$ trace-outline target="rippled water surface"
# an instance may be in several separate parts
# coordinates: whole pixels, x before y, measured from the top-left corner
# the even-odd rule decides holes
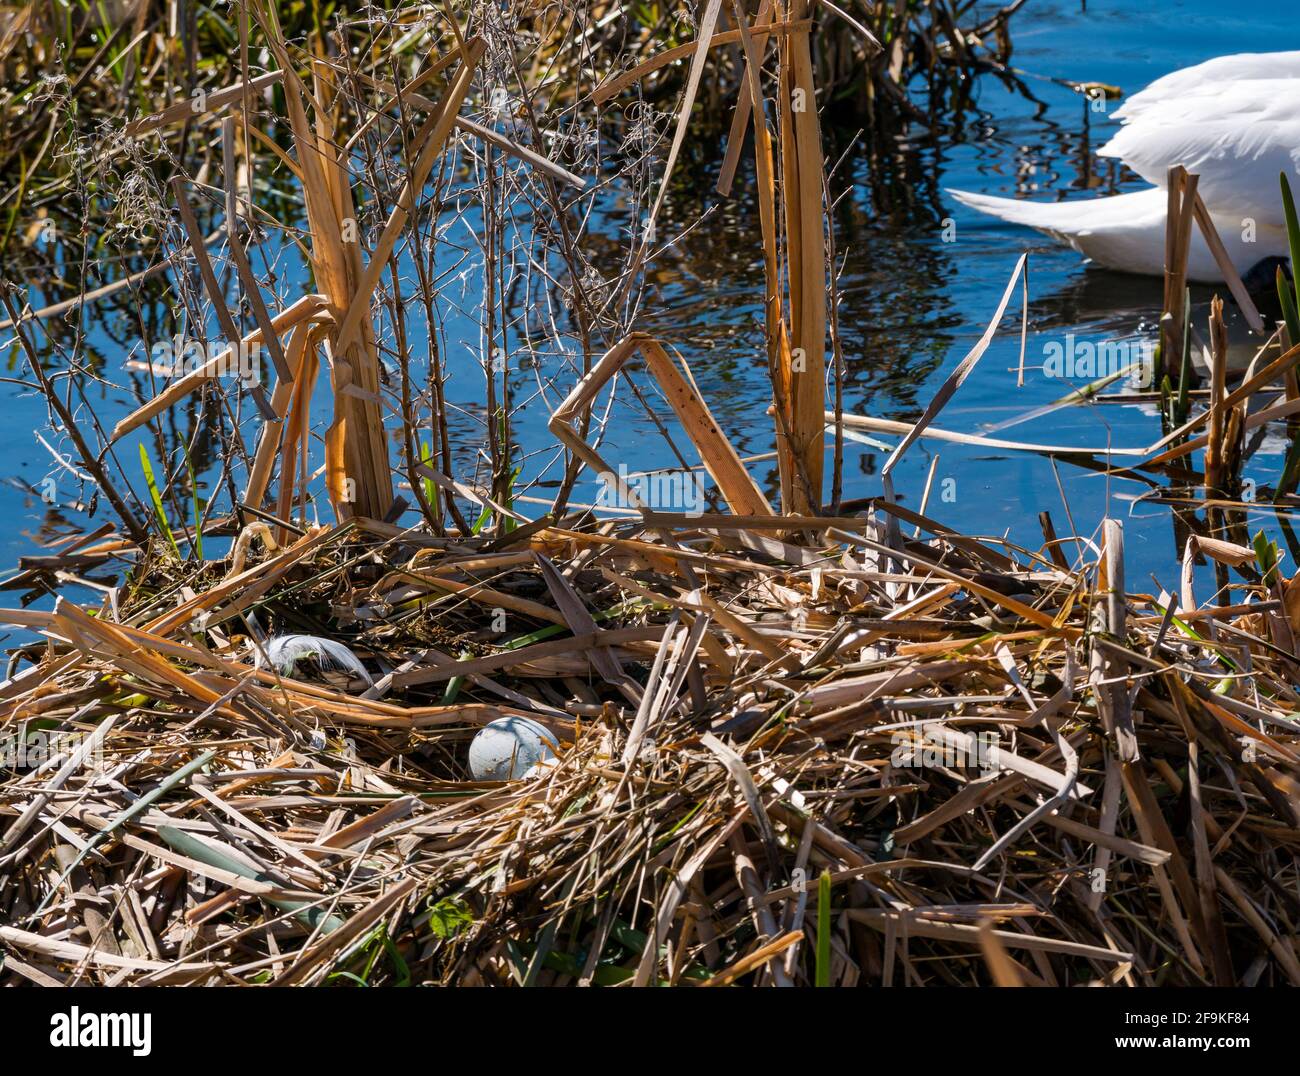
[[[1011,23],[1018,86],[985,75],[972,89],[974,104],[959,128],[932,136],[919,129],[870,148],[850,149],[837,174],[836,243],[842,261],[840,329],[848,367],[846,410],[911,421],[984,330],[1020,253],[1030,253],[1030,294],[1025,385],[1017,388],[1018,323],[1010,314],[978,367],[935,424],[973,433],[1062,396],[1075,384],[1043,377],[1038,368],[1050,342],[1151,340],[1161,304],[1161,282],[1099,270],[1033,232],[976,214],[955,203],[947,188],[1049,200],[1087,198],[1146,185],[1095,152],[1118,124],[1048,77],[1113,84],[1130,94],[1171,70],[1227,53],[1289,47],[1295,12],[1274,1],[1229,6],[1215,0],[1168,3],[1030,1]],[[759,305],[762,269],[751,176],[742,171],[734,200],[720,204],[710,193],[718,147],[688,147],[690,187],[675,195],[669,217],[681,222],[708,208],[710,213],[654,266],[644,326],[678,348],[727,433],[746,456],[770,452],[771,432]],[[1173,589],[1177,557],[1167,508],[1132,502],[1147,486],[1060,461],[1059,486],[1048,458],[924,440],[910,450],[895,483],[906,504],[916,507],[937,452],[929,514],[968,533],[1008,535],[1035,549],[1042,543],[1037,515],[1048,508],[1060,532],[1092,533],[1106,512],[1126,520],[1130,586],[1144,590],[1152,578]],[[49,510],[31,490],[53,469],[49,454],[32,432],[45,424],[44,404],[10,385],[2,385],[9,420],[0,426],[0,508],[6,519],[0,538],[6,564],[35,548],[34,536],[87,520],[69,508]],[[1001,436],[1053,444],[1143,446],[1159,437],[1159,420],[1150,405],[1109,403],[1070,408],[1011,428]],[[448,397],[465,411],[454,425],[468,467],[481,444],[481,374],[469,355],[478,345],[477,329],[453,320],[447,326]],[[605,457],[637,469],[674,463],[649,414],[622,399],[606,428]],[[521,384],[518,400],[532,395],[514,431],[527,452],[522,481],[543,478],[530,494],[547,496],[553,454],[545,423],[558,395]],[[844,496],[878,495],[883,449],[850,442],[844,464]],[[133,345],[131,329],[90,320],[87,328],[107,380],[121,385],[123,361]],[[1283,440],[1270,435],[1254,455],[1246,473],[1272,483],[1281,469]],[[125,392],[96,383],[88,395],[107,425],[132,406]],[[857,130],[833,109],[826,116],[828,161],[845,152]],[[751,466],[766,490],[775,493],[774,465],[760,458]],[[123,445],[123,470],[139,479],[138,449]],[[1274,531],[1272,515],[1262,510],[1250,524]],[[591,500],[595,488],[588,482],[577,499]],[[208,487],[218,480],[198,462]]]

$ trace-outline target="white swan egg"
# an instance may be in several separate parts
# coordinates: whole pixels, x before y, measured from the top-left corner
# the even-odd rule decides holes
[[[469,747],[469,767],[474,779],[502,781],[517,779],[524,776],[535,766],[555,757],[559,745],[554,735],[546,727],[535,721],[521,717],[508,717],[495,720],[487,724],[476,734]]]

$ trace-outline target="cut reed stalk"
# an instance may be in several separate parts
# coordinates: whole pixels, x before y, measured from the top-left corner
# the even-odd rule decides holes
[[[1166,228],[1166,248],[1161,355],[1166,369],[1182,355],[1185,347],[1183,336],[1184,310],[1187,266],[1197,194],[1198,177],[1189,173],[1182,165],[1174,165],[1167,172],[1168,208]]]

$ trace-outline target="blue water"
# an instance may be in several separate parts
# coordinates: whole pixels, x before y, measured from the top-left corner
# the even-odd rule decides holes
[[[860,155],[853,160],[853,197],[836,212],[836,243],[844,263],[840,325],[849,373],[845,393],[846,411],[911,422],[986,328],[1020,254],[1028,252],[1030,275],[1025,384],[1018,388],[1020,293],[1014,296],[998,336],[934,425],[970,434],[1053,401],[1092,379],[1051,380],[1038,371],[1051,344],[1155,346],[1162,281],[1089,267],[1082,257],[1036,233],[968,210],[947,194],[947,188],[1052,201],[1144,189],[1147,183],[1095,152],[1120,125],[1110,117],[1120,100],[1098,113],[1080,94],[1045,78],[1112,84],[1131,94],[1165,73],[1223,54],[1287,47],[1291,15],[1280,3],[1254,3],[1236,13],[1208,0],[1147,5],[1117,2],[1055,3],[1038,0],[1025,6],[1013,22],[1014,56],[1029,96],[986,75],[979,80],[962,130],[931,140],[917,130],[882,160]],[[927,440],[914,445],[895,471],[894,484],[905,505],[918,507],[934,458],[938,456],[927,514],[966,532],[1007,537],[1034,550],[1043,543],[1037,514],[1049,509],[1058,532],[1094,535],[1106,514],[1125,521],[1129,581],[1140,590],[1157,582],[1174,590],[1178,555],[1168,508],[1132,500],[1151,486],[1058,461],[1055,471],[1049,458]],[[768,399],[757,301],[762,268],[751,258],[718,266],[737,227],[753,242],[753,213],[740,225],[727,222],[695,233],[682,244],[680,279],[664,289],[664,308],[648,325],[676,341],[710,402],[743,453],[767,451],[771,440],[761,409]],[[1159,417],[1151,403],[1073,406],[992,436],[1057,445],[1144,447],[1161,436]],[[885,451],[851,443],[846,446],[844,497],[879,495]],[[1285,440],[1271,431],[1244,470],[1260,484],[1277,481]],[[633,414],[616,439],[624,454],[649,466],[636,447],[648,441],[652,423]],[[1249,526],[1277,537],[1274,513],[1263,507],[1250,513]],[[769,463],[754,466],[770,495],[776,491],[774,467]],[[1210,291],[1196,289],[1194,311],[1203,318]]]
[[[851,179],[851,192],[835,209],[837,254],[842,258],[840,328],[847,364],[846,411],[912,421],[983,331],[1022,252],[1031,257],[1025,385],[1017,387],[1019,293],[982,361],[934,424],[969,433],[1056,399],[1075,385],[1037,371],[1051,342],[1152,341],[1161,303],[1161,282],[1099,270],[1035,233],[976,214],[954,202],[947,187],[1055,201],[1143,188],[1145,183],[1094,153],[1118,124],[1048,77],[1113,84],[1130,94],[1169,71],[1227,53],[1289,48],[1294,13],[1280,3],[1256,1],[1234,8],[1213,0],[1154,4],[1033,0],[1012,19],[1013,63],[1031,96],[982,75],[960,128],[931,137],[918,128],[872,153],[849,154],[836,183]],[[640,326],[680,352],[725,431],[744,456],[771,452],[772,437],[759,302],[762,270],[751,175],[742,169],[731,201],[711,195],[712,170],[721,150],[688,142],[684,156],[696,162],[690,184],[673,190],[665,232],[710,209],[705,221],[665,252],[652,267]],[[937,453],[929,515],[969,533],[1004,536],[1036,550],[1042,543],[1037,514],[1050,509],[1058,532],[1092,535],[1107,513],[1126,522],[1129,585],[1143,590],[1152,579],[1174,589],[1178,562],[1168,508],[1132,502],[1147,486],[1058,461],[1068,513],[1048,458],[923,440],[912,447],[895,472],[895,486],[904,504],[916,508]],[[11,483],[0,485],[0,563],[39,550],[39,539],[113,519],[102,499],[93,521],[72,505],[79,487],[33,436],[45,427],[45,406],[33,395],[0,383],[10,419],[0,427],[0,477],[37,488],[48,474],[58,476],[58,507]],[[521,448],[522,496],[548,499],[561,472],[546,419],[574,380],[571,358],[547,356],[538,374],[523,368],[514,380],[516,402],[528,401],[513,423]],[[442,329],[460,477],[486,481],[479,329],[452,309]],[[1100,404],[1076,407],[1015,427],[998,436],[1057,444],[1145,446],[1160,436],[1159,418],[1148,404]],[[653,421],[663,421],[690,463],[697,458],[643,371],[632,374],[651,401],[654,418],[623,390],[604,425],[601,453],[632,471],[675,464]],[[102,377],[87,392],[106,427],[132,408],[124,361],[145,356],[138,333],[92,311],[86,326]],[[185,467],[180,450],[190,411],[169,419],[167,446],[144,434],[117,446],[123,472],[144,500],[137,444],[169,452],[169,468]],[[845,446],[844,497],[878,496],[883,449],[851,442]],[[624,241],[631,219],[615,195],[592,220],[598,240]],[[1272,435],[1250,461],[1245,475],[1271,483],[1280,471],[1282,439]],[[473,306],[483,289],[473,274],[445,297]],[[776,494],[774,463],[760,458],[751,469],[770,497]],[[329,407],[323,377],[314,412],[319,434]],[[1260,508],[1249,525],[1277,534],[1272,512]],[[331,518],[319,478],[312,487],[321,520]],[[592,502],[598,489],[588,475],[573,499]],[[207,496],[218,474],[197,461]],[[411,344],[417,366],[427,345],[417,332]],[[289,296],[299,281],[290,265],[282,278]],[[542,505],[521,499],[523,514],[540,515]],[[34,307],[65,296],[31,295]],[[828,133],[841,117],[827,113]]]

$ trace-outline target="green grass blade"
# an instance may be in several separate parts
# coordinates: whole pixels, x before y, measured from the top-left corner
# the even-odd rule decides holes
[[[275,880],[271,876],[251,870],[242,863],[198,840],[184,831],[163,824],[156,831],[164,842],[181,854],[213,867],[259,882],[274,884]],[[329,913],[324,906],[303,901],[266,897],[266,902],[287,912],[292,912],[297,919],[310,929],[320,928],[322,934],[328,934],[344,925],[344,920]]]
[[[1300,316],[1297,312],[1297,305],[1283,269],[1279,266],[1276,271],[1276,287],[1285,322],[1292,346],[1300,340]]]
[[[1282,172],[1280,176],[1280,183],[1289,244],[1293,278],[1300,272],[1300,234],[1300,223],[1286,173]],[[1295,279],[1293,284],[1295,299],[1294,307],[1300,307],[1300,279]],[[1292,344],[1300,343],[1300,339],[1295,335],[1293,329]]]
[[[828,871],[823,871],[818,884],[817,929],[815,961],[814,982],[815,987],[829,987],[830,981],[831,949],[830,944],[831,924],[831,879]]]
[[[1276,488],[1273,499],[1274,503],[1280,503],[1295,487],[1300,466],[1300,439],[1293,439],[1285,457],[1283,469]]]
[[[435,482],[431,479],[425,478],[422,483],[426,502],[431,509],[435,509],[438,503]],[[420,456],[421,462],[432,470],[433,460],[431,445],[427,442],[421,442],[420,449]]]
[[[207,750],[169,775],[155,788],[141,796],[113,818],[107,826],[93,835],[54,884],[35,912],[33,918],[38,917],[53,897],[61,892],[62,885],[98,844],[105,840],[124,824],[145,811],[152,803],[166,795],[170,790],[185,781],[215,757],[215,750]]]
[[[142,470],[150,494],[156,517],[162,532],[168,540],[178,560],[180,559],[180,552],[167,517],[145,446],[141,443],[139,450]]]
[[[448,680],[442,700],[442,705],[450,705],[454,704],[465,682],[465,676],[454,676]],[[468,651],[462,651],[458,658],[463,661],[471,659],[473,655]]]

